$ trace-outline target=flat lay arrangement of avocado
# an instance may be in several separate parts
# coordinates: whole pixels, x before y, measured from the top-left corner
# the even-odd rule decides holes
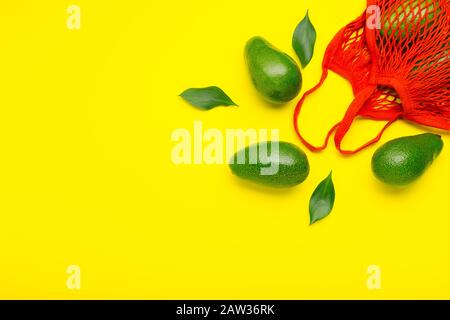
[[[427,169],[434,161],[438,157],[442,150],[444,145],[441,136],[433,134],[428,133],[420,135],[398,138],[387,143],[378,149],[375,153],[372,160],[372,168],[375,175],[380,181],[390,185],[405,186],[415,181],[423,175]]]
[[[295,98],[300,92],[302,84],[302,76],[300,70],[295,62],[291,57],[275,48],[267,41],[261,37],[254,37],[248,41],[245,51],[246,60],[251,78],[255,87],[262,96],[271,103],[280,104],[288,102]]]
[[[292,39],[292,48],[298,57],[299,63],[281,49],[276,48],[271,42],[260,36],[251,37],[245,45],[244,54],[250,80],[257,93],[269,103],[278,105],[287,104],[298,96],[302,88],[302,71],[310,62],[313,57],[317,33],[308,13],[296,27]],[[248,146],[235,154],[229,164],[232,174],[243,180],[271,188],[292,188],[301,184],[308,178],[310,171],[310,163],[306,154],[294,144],[282,141],[268,141]],[[418,180],[427,170],[443,150],[444,142],[440,135],[427,133],[419,135],[403,137],[387,142],[373,154],[371,165],[374,176],[382,183],[393,186],[405,187]],[[397,1],[395,6],[386,9],[388,14],[383,15],[380,22],[379,34],[404,40],[412,35],[421,36],[417,30],[433,22],[441,9],[436,6],[436,1],[426,0],[426,5],[418,0]],[[309,211],[311,225],[329,216],[334,207],[336,195],[332,172],[320,182],[310,198]],[[222,90],[216,87],[201,89],[190,89],[181,94],[184,99],[200,109],[209,110],[218,106],[231,106],[236,105]],[[431,69],[430,65],[448,63],[448,51],[428,60],[426,69]],[[313,151],[320,151],[324,149],[311,146],[299,135],[306,146]],[[365,145],[363,149],[381,139],[381,133],[378,138]],[[339,133],[339,126],[345,126],[344,121],[334,127]],[[307,92],[299,103],[316,88]],[[401,108],[401,99],[396,97],[398,103]],[[401,117],[397,113],[393,121]],[[319,87],[326,75],[325,71]],[[420,71],[417,66],[413,71]],[[422,64],[419,59],[416,64]],[[390,121],[385,129],[391,125]],[[356,153],[360,150],[348,154]]]
[[[237,152],[230,161],[230,167],[233,174],[243,179],[271,187],[278,188],[288,188],[296,186],[305,181],[309,174],[310,169],[308,159],[305,153],[295,145],[285,142],[272,141],[268,142],[262,142],[258,144],[247,147]]]

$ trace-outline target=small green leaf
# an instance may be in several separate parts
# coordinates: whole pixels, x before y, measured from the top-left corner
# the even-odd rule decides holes
[[[217,87],[212,86],[205,88],[195,88],[189,89],[183,92],[180,96],[189,103],[194,106],[200,109],[205,110],[210,110],[216,107],[223,106],[237,106],[237,104],[232,101],[224,91]]]
[[[319,185],[312,195],[310,202],[310,223],[311,225],[323,219],[328,216],[331,212],[333,208],[335,200],[335,190],[332,178],[332,171],[329,176],[323,181]]]
[[[312,58],[314,53],[314,48],[316,40],[316,31],[309,18],[308,11],[305,18],[300,22],[295,31],[293,36],[292,45],[300,60],[302,67],[304,68],[308,65]]]

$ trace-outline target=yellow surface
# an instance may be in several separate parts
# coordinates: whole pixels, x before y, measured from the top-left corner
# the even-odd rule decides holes
[[[370,161],[374,147],[350,158],[341,156],[332,148],[321,154],[308,153],[312,169],[308,182],[292,190],[276,192],[248,186],[232,177],[226,166],[175,166],[171,161],[171,133],[178,128],[192,129],[195,120],[202,120],[205,128],[280,128],[282,139],[299,144],[290,123],[295,102],[276,109],[261,100],[250,83],[243,59],[243,46],[250,36],[262,35],[294,57],[290,43],[293,30],[308,9],[318,32],[317,52],[310,66],[303,73],[305,90],[319,80],[321,61],[326,45],[338,29],[364,11],[364,1],[293,1],[218,1],[202,0],[180,1],[42,1],[2,1],[0,5],[0,153],[0,298],[117,298],[200,299],[407,298],[450,298],[450,259],[448,251],[450,218],[448,189],[450,152],[446,148],[437,162],[417,184],[395,194],[377,183],[371,174]],[[329,126],[341,117],[352,97],[348,83],[332,74],[323,89],[307,101],[301,122],[306,136],[315,142],[320,142]],[[186,88],[219,84],[241,107],[201,112],[184,103],[177,95]],[[308,203],[312,190],[333,169],[337,195],[336,208],[328,219],[312,227],[308,227]],[[344,144],[354,147],[374,134],[381,124],[359,120]],[[400,121],[387,132],[383,140],[421,132],[425,129]],[[76,3],[81,9],[81,30],[68,30],[66,7]],[[68,290],[66,268],[76,264],[81,270],[81,290]],[[382,268],[381,290],[369,290],[366,284],[370,264]]]

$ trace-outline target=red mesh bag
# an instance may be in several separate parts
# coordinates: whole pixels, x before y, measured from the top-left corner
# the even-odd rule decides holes
[[[445,130],[450,130],[450,6],[450,0],[368,0],[368,10],[360,17],[339,31],[327,48],[323,63],[323,74],[319,83],[313,88],[305,93],[295,109],[294,118],[294,127],[301,141],[312,151],[319,151],[325,149],[329,139],[335,130],[335,144],[337,149],[344,154],[353,154],[379,141],[384,131],[393,123],[400,118],[419,124]],[[351,83],[355,97],[342,121],[335,125],[329,132],[322,146],[316,147],[307,142],[301,135],[298,120],[301,109],[307,97],[321,86],[327,78],[328,70],[332,70],[345,78]],[[359,116],[388,122],[376,137],[357,149],[350,151],[342,149],[341,144],[354,119]]]

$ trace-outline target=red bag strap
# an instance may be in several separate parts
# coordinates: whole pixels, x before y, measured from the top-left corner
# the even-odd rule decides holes
[[[367,100],[374,94],[377,89],[377,85],[369,85],[361,90],[357,95],[347,111],[345,117],[337,128],[336,133],[334,139],[336,148],[343,154],[354,154],[378,142],[381,138],[383,134],[401,115],[401,113],[396,113],[393,117],[383,128],[377,136],[363,145],[358,148],[354,150],[346,150],[342,149],[341,145],[343,140],[345,136],[349,130],[354,120],[358,115],[361,109],[364,105]]]
[[[367,100],[374,94],[377,89],[377,85],[369,85],[360,91],[357,95],[347,111],[343,120],[332,127],[328,133],[322,146],[315,146],[310,143],[302,136],[298,122],[302,107],[307,97],[313,93],[323,85],[328,75],[328,69],[324,66],[322,76],[318,84],[314,87],[306,92],[295,108],[294,117],[294,127],[297,135],[304,145],[310,150],[314,152],[323,151],[327,146],[330,138],[334,131],[336,131],[334,139],[336,148],[343,154],[354,154],[378,142],[384,133],[394,122],[400,118],[401,113],[395,114],[390,121],[388,121],[377,136],[355,150],[344,150],[341,146],[343,140],[350,128],[354,120],[357,116]]]
[[[328,133],[322,146],[315,146],[310,143],[304,138],[300,132],[299,124],[298,123],[298,119],[300,115],[302,107],[307,97],[313,93],[321,87],[325,81],[328,75],[328,68],[324,66],[322,75],[320,80],[318,84],[306,92],[298,103],[295,109],[294,114],[294,127],[297,135],[304,145],[310,150],[314,152],[318,152],[323,150],[327,147],[329,139],[340,123],[338,123],[330,129]]]

